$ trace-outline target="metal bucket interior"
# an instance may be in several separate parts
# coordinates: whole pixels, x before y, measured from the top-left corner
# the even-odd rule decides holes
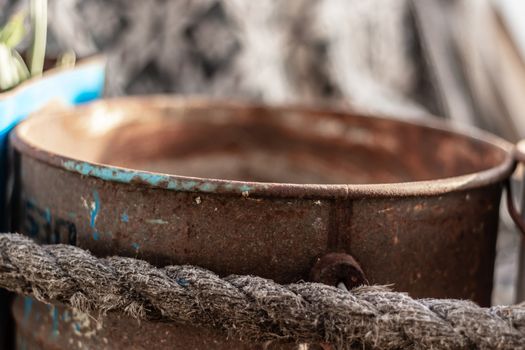
[[[379,118],[370,118],[355,114],[287,108],[268,108],[178,101],[157,98],[146,101],[136,100],[105,102],[70,113],[65,112],[41,116],[22,126],[18,131],[19,137],[32,146],[52,153],[83,161],[158,173],[192,177],[270,183],[311,184],[384,184],[436,180],[477,173],[497,168],[503,173],[509,162],[508,145],[502,141],[475,133],[468,136],[439,129],[428,123],[429,127]]]

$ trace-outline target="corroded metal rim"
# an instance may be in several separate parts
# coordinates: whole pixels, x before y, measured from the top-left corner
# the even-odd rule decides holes
[[[315,184],[269,183],[227,180],[181,176],[137,170],[75,159],[44,150],[33,145],[20,134],[27,122],[21,123],[10,137],[16,149],[34,158],[51,165],[84,175],[114,182],[140,184],[149,187],[178,191],[228,194],[261,197],[339,198],[376,197],[396,197],[438,195],[455,191],[471,189],[498,182],[508,178],[514,169],[513,145],[504,140],[489,133],[472,128],[449,127],[446,123],[432,120],[409,121],[397,118],[367,115],[359,112],[360,115],[383,120],[387,120],[445,132],[476,140],[499,149],[506,154],[501,164],[483,171],[459,176],[431,180],[395,183],[359,184]],[[131,100],[149,105],[162,102],[179,103],[187,108],[214,105],[218,107],[247,110],[265,108],[260,105],[192,98],[178,98],[161,95],[157,96],[116,98],[108,100],[112,103],[119,103]],[[280,111],[320,113],[326,112],[344,115],[349,111],[334,109],[324,109],[309,107],[289,105],[285,106],[268,107]],[[93,104],[106,103],[102,101]]]

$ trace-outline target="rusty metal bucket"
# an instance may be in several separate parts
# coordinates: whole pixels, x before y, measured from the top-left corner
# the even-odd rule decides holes
[[[290,107],[270,107],[159,97],[135,97],[97,102],[88,106],[35,117],[19,126],[13,136],[16,187],[19,195],[14,199],[15,229],[44,242],[77,244],[99,256],[118,255],[142,258],[154,264],[197,264],[221,274],[254,274],[286,283],[310,279],[313,265],[331,252],[350,254],[357,260],[370,284],[392,284],[395,290],[409,292],[413,297],[466,298],[487,306],[490,302],[500,199],[503,186],[514,168],[512,145],[493,136],[473,130],[459,131],[437,122],[407,122],[346,112]],[[263,345],[242,344],[200,329],[157,323],[141,323],[110,314],[101,324],[60,307],[49,308],[21,298],[13,308],[18,324],[18,344],[32,344],[32,348],[70,348],[72,344],[92,348],[119,348],[132,344],[134,349],[157,348],[257,348]]]

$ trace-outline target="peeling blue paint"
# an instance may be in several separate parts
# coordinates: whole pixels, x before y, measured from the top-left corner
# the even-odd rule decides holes
[[[26,322],[29,320],[32,310],[33,303],[33,299],[30,297],[26,297],[28,296],[24,297],[24,322]]]
[[[196,188],[198,184],[196,181],[186,181],[182,183],[181,186],[184,190],[191,190]]]
[[[85,162],[69,160],[62,162],[63,167],[68,170],[76,172],[86,176],[93,176],[108,181],[114,181],[123,183],[142,182],[154,186],[163,187],[171,190],[186,191],[197,191],[211,193],[216,192],[221,187],[225,189],[232,190],[238,189],[240,193],[253,190],[253,186],[245,185],[238,186],[230,183],[219,184],[208,182],[203,182],[187,179],[174,179],[167,175],[142,172],[125,169],[111,168],[113,167],[95,165]]]
[[[128,223],[129,221],[129,217],[127,213],[122,213],[121,216],[121,221],[125,223]]]
[[[93,237],[94,241],[99,239],[99,234],[96,229],[96,221],[100,208],[100,199],[99,195],[97,191],[93,191],[93,195],[94,201],[92,207],[90,211],[90,227],[92,228],[93,232]]]
[[[51,213],[49,208],[46,208],[44,212],[46,222],[49,223],[51,223]]]
[[[59,332],[59,315],[58,308],[54,306],[53,305],[52,314],[52,334],[54,337],[58,336]]]
[[[94,191],[93,194],[94,200],[94,204],[90,212],[90,226],[93,228],[95,228],[96,220],[96,218],[98,214],[100,206],[100,200],[99,195],[97,191]]]
[[[167,184],[166,187],[167,189],[172,190],[178,190],[180,189],[180,185],[178,180],[170,179]]]
[[[127,183],[134,181],[142,181],[154,185],[158,185],[162,182],[167,180],[165,175],[144,173],[106,167],[95,166],[85,162],[66,161],[62,163],[66,169],[75,171],[88,176],[94,176],[105,180],[109,180]]]
[[[252,186],[246,185],[241,185],[239,188],[240,191],[243,192],[250,192],[252,190]]]

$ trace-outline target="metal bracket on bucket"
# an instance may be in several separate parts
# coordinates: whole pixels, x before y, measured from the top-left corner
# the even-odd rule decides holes
[[[316,282],[323,283],[328,285],[337,286],[342,282],[348,290],[361,285],[367,285],[369,284],[364,273],[359,264],[351,255],[344,253],[328,253],[317,260],[310,272],[310,280]]]
[[[507,191],[507,204],[509,213],[519,230],[522,234],[521,239],[521,248],[519,253],[517,286],[516,301],[520,302],[525,300],[525,225],[525,174],[522,180],[522,192],[521,196],[522,200],[521,207],[521,213],[517,210],[512,192],[511,180],[509,178],[506,183]],[[517,162],[525,165],[525,140],[521,140],[516,146],[514,152],[514,156]]]

